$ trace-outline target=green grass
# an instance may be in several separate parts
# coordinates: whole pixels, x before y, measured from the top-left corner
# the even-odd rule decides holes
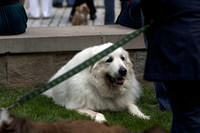
[[[167,111],[161,111],[159,110],[157,101],[155,95],[154,87],[152,86],[144,86],[143,89],[144,95],[138,100],[137,104],[142,111],[146,114],[151,116],[151,120],[146,120],[140,119],[134,116],[132,116],[126,111],[117,112],[101,111],[101,113],[103,113],[107,119],[109,124],[114,125],[112,124],[117,124],[122,126],[130,130],[135,131],[140,131],[151,127],[155,125],[158,125],[169,131],[171,124],[171,113]],[[47,98],[43,96],[37,96],[37,97],[27,102],[22,106],[12,109],[12,113],[19,116],[25,116],[30,118],[35,121],[39,121],[50,122],[65,120],[78,120],[82,119],[86,120],[90,120],[90,118],[86,116],[78,114],[75,111],[67,110],[63,107],[54,104],[52,100]],[[18,98],[19,98],[28,92],[29,92],[34,89],[32,88],[9,88],[0,86],[0,107],[7,107],[13,103]]]

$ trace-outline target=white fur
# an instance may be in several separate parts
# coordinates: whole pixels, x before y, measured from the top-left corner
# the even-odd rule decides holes
[[[136,98],[140,97],[140,89],[138,81],[136,80],[134,72],[132,68],[132,64],[129,58],[128,52],[126,52],[123,48],[119,48],[113,52],[96,63],[90,67],[75,75],[69,79],[63,82],[51,89],[45,92],[44,95],[53,98],[56,104],[62,105],[68,109],[72,109],[82,114],[88,115],[92,118],[99,122],[107,121],[106,120],[103,114],[93,111],[103,110],[118,111],[128,109],[130,113],[144,119],[149,119],[149,116],[144,115],[137,107],[135,104]],[[80,63],[93,56],[99,52],[112,45],[112,43],[107,43],[102,45],[90,47],[78,53],[51,78],[50,81],[63,74]],[[105,74],[107,73],[113,77],[117,77],[119,75],[118,72],[120,67],[123,67],[127,69],[127,74],[123,85],[113,85],[109,84],[107,78],[106,80]],[[114,60],[110,63],[106,62],[107,59],[112,56]],[[121,58],[122,55],[125,59],[125,62]]]
[[[10,115],[8,111],[6,109],[2,108],[0,110],[0,129],[2,127],[3,123],[10,124],[12,122],[12,118],[9,117]]]

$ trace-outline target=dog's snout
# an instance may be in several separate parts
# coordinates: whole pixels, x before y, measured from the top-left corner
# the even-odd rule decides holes
[[[125,76],[127,74],[127,70],[123,67],[120,67],[119,72],[119,73],[121,76]]]

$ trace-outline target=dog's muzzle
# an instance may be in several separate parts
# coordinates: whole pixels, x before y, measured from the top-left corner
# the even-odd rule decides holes
[[[127,72],[127,71],[124,67],[120,67],[119,72],[119,73],[122,77],[126,76]]]
[[[115,78],[108,74],[106,74],[106,76],[111,84],[118,85],[123,85],[124,81],[125,83],[125,78],[123,78],[127,75],[127,71],[124,67],[120,67],[119,71],[118,72],[118,76]]]

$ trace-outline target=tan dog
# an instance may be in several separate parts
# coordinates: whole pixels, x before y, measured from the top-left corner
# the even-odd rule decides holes
[[[7,109],[3,108],[0,108],[0,133],[134,133],[136,132],[131,132],[117,125],[110,126],[107,124],[101,124],[93,121],[85,120],[68,120],[57,122],[51,123],[33,122],[27,118],[14,116],[15,115],[10,114]],[[168,132],[159,127],[154,127],[141,132],[142,133],[168,133]]]
[[[142,132],[140,133],[168,133],[168,132],[161,128],[157,126],[155,126]]]
[[[13,115],[12,115],[7,111],[8,110],[3,108],[1,109],[0,110],[0,133],[130,133],[129,131],[119,126],[110,126],[107,124],[101,124],[93,121],[85,120],[68,120],[57,122],[51,123],[33,122],[30,120],[26,118],[21,117],[17,117]]]
[[[136,78],[131,60],[129,55],[127,51],[121,47],[120,47],[91,66],[80,72],[69,79],[64,81],[58,85],[48,90],[43,94],[48,97],[53,99],[56,104],[63,106],[67,109],[76,111],[81,114],[87,115],[96,121],[101,123],[107,121],[104,115],[98,111],[104,110],[107,111],[113,111],[113,112],[125,110],[129,112],[133,116],[140,117],[138,118],[149,120],[150,116],[144,114],[139,108],[136,103],[137,98],[139,98],[142,90]],[[78,53],[69,61],[63,66],[53,75],[49,81],[53,80],[89,58],[94,56],[98,53],[113,45],[113,43],[107,43],[98,45],[86,48]]]
[[[86,3],[85,3],[81,4],[81,5],[76,7],[76,10],[74,16],[72,20],[72,25],[87,25],[88,23],[88,15],[90,11]]]

